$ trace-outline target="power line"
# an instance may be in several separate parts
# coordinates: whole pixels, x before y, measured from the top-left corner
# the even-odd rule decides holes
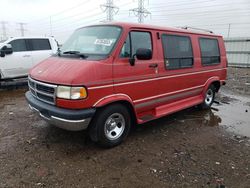
[[[129,12],[132,11],[137,18],[138,16],[138,23],[142,23],[144,22],[144,18],[151,14],[148,10],[144,8],[144,1],[146,0],[138,0],[138,7],[133,9],[130,9]]]
[[[120,9],[116,6],[114,6],[113,0],[107,0],[106,4],[103,4],[100,6],[103,12],[106,12],[107,16],[106,20],[108,21],[112,21],[113,19],[114,14],[117,14],[119,10]]]
[[[34,20],[33,20],[30,22],[28,23],[39,22],[45,20],[47,21],[50,17],[53,17],[61,14],[72,10],[84,5],[85,5],[89,2],[91,2],[89,0],[85,0],[85,1],[81,3],[71,7],[63,10],[54,14],[40,19]]]
[[[229,2],[228,1],[226,5],[224,2],[220,3],[219,3],[220,1],[213,0],[217,3],[212,5],[211,4],[212,0],[207,0],[191,2],[189,1],[187,2],[186,0],[184,1],[178,1],[178,3],[172,3],[172,4],[168,2],[167,4],[165,3],[150,4],[149,7],[150,8],[161,8],[178,7],[186,7],[186,9],[193,9],[197,8],[193,5],[198,5],[209,7],[207,6],[215,7],[222,6],[220,5],[228,6]],[[244,5],[250,5],[250,2],[237,2],[237,6],[239,6],[243,8],[246,6]]]

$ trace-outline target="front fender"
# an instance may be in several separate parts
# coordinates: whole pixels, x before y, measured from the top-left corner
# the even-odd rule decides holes
[[[128,95],[124,94],[111,94],[113,95],[109,95],[102,98],[96,102],[93,106],[94,107],[101,107],[109,104],[114,102],[121,101],[125,101],[129,102],[133,107],[134,105],[132,100]]]

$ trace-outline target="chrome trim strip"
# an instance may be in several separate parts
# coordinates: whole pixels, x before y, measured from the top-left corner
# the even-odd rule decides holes
[[[129,96],[126,94],[121,93],[117,94],[109,95],[102,98],[97,101],[93,106],[94,107],[100,102],[105,99],[113,96],[117,96],[121,95],[125,96],[130,99],[131,102],[134,103],[140,102],[143,101],[152,99],[166,96],[187,91],[196,89],[201,88],[205,86],[209,80],[213,79],[215,77],[211,77],[202,85],[197,86],[184,89],[162,94],[149,97],[136,100],[133,101],[130,96]]]
[[[115,85],[111,84],[109,85],[100,86],[92,87],[87,88],[90,90],[103,88],[112,87]]]
[[[208,70],[204,71],[194,72],[187,73],[176,75],[165,76],[156,78],[146,79],[134,81],[119,83],[112,84],[100,86],[88,87],[89,90],[95,89],[99,89],[109,87],[125,85],[130,84],[145,82],[153,81],[158,80],[170,78],[180,77],[182,76],[198,74],[200,73],[211,72],[222,70],[226,70],[228,68],[222,68],[218,69]]]
[[[195,89],[190,91],[186,91],[182,93],[178,93],[173,95],[162,97],[164,98],[156,99],[156,101],[152,101],[152,100],[142,103],[136,104],[135,107],[136,109],[146,107],[144,106],[149,106],[156,103],[160,103],[167,102],[171,100],[185,97],[189,97],[193,95],[198,95],[201,91],[202,93],[202,88],[197,88],[199,89]]]
[[[43,92],[39,90],[36,90],[37,93],[47,96],[52,97],[54,97],[54,94],[51,94]]]
[[[110,97],[117,96],[121,96],[121,95],[126,97],[133,103],[132,99],[127,95],[126,94],[118,93],[119,94],[114,94],[106,96],[98,100],[93,106],[94,107],[100,102],[105,99]]]
[[[37,81],[33,79],[29,76],[28,78],[33,82],[37,83],[41,85],[43,85],[49,87],[57,88],[57,85],[49,84],[38,81]]]
[[[37,112],[44,120],[51,124],[60,128],[72,131],[77,131],[87,129],[88,126],[91,120],[91,118],[89,118],[78,120],[70,120],[57,117],[53,116],[47,117],[44,115],[37,109],[29,104],[30,109]]]
[[[41,117],[50,121],[51,119],[45,116],[41,113],[38,114],[41,116]]]
[[[162,94],[149,97],[141,99],[136,100],[132,101],[136,103],[139,102],[146,100],[157,98],[166,96],[174,94],[183,92],[191,90],[200,88],[206,86],[204,85],[200,85],[198,86],[193,87],[189,88],[188,88],[181,90],[179,90],[172,92]]]
[[[87,121],[85,120],[87,119],[77,120],[70,120],[66,119],[53,116],[50,117],[53,119],[55,119],[61,121],[72,123],[79,123]]]

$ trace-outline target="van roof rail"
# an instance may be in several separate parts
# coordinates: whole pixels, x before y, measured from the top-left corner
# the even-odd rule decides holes
[[[187,26],[185,26],[180,28],[188,30],[189,29],[195,30],[198,30],[210,33],[213,33],[213,31],[205,29],[193,27]]]

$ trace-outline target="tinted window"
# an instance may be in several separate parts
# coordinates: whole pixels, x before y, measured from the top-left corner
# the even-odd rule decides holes
[[[171,69],[177,69],[181,68],[192,67],[193,63],[193,57],[192,46],[190,38],[185,36],[165,35],[166,34],[162,35],[162,42],[164,51],[164,55],[165,63],[166,68]]]
[[[220,63],[220,54],[219,50],[218,41],[216,39],[212,39],[202,38],[199,41],[200,45],[201,55],[201,60],[203,65],[211,65]]]
[[[130,57],[130,49],[131,51],[130,44],[130,37],[128,36],[125,42],[124,43],[124,44],[121,51],[120,56],[121,58],[125,58]]]
[[[27,51],[27,49],[26,44],[24,39],[16,39],[18,40],[14,40],[8,43],[12,45],[13,52],[16,52]]]
[[[150,49],[152,50],[151,36],[149,32],[142,32],[132,31],[130,34],[132,46],[132,54],[135,54],[137,49],[142,48]]]
[[[51,48],[50,43],[48,39],[29,39],[31,46],[31,48],[33,51],[38,50],[51,50]]]

